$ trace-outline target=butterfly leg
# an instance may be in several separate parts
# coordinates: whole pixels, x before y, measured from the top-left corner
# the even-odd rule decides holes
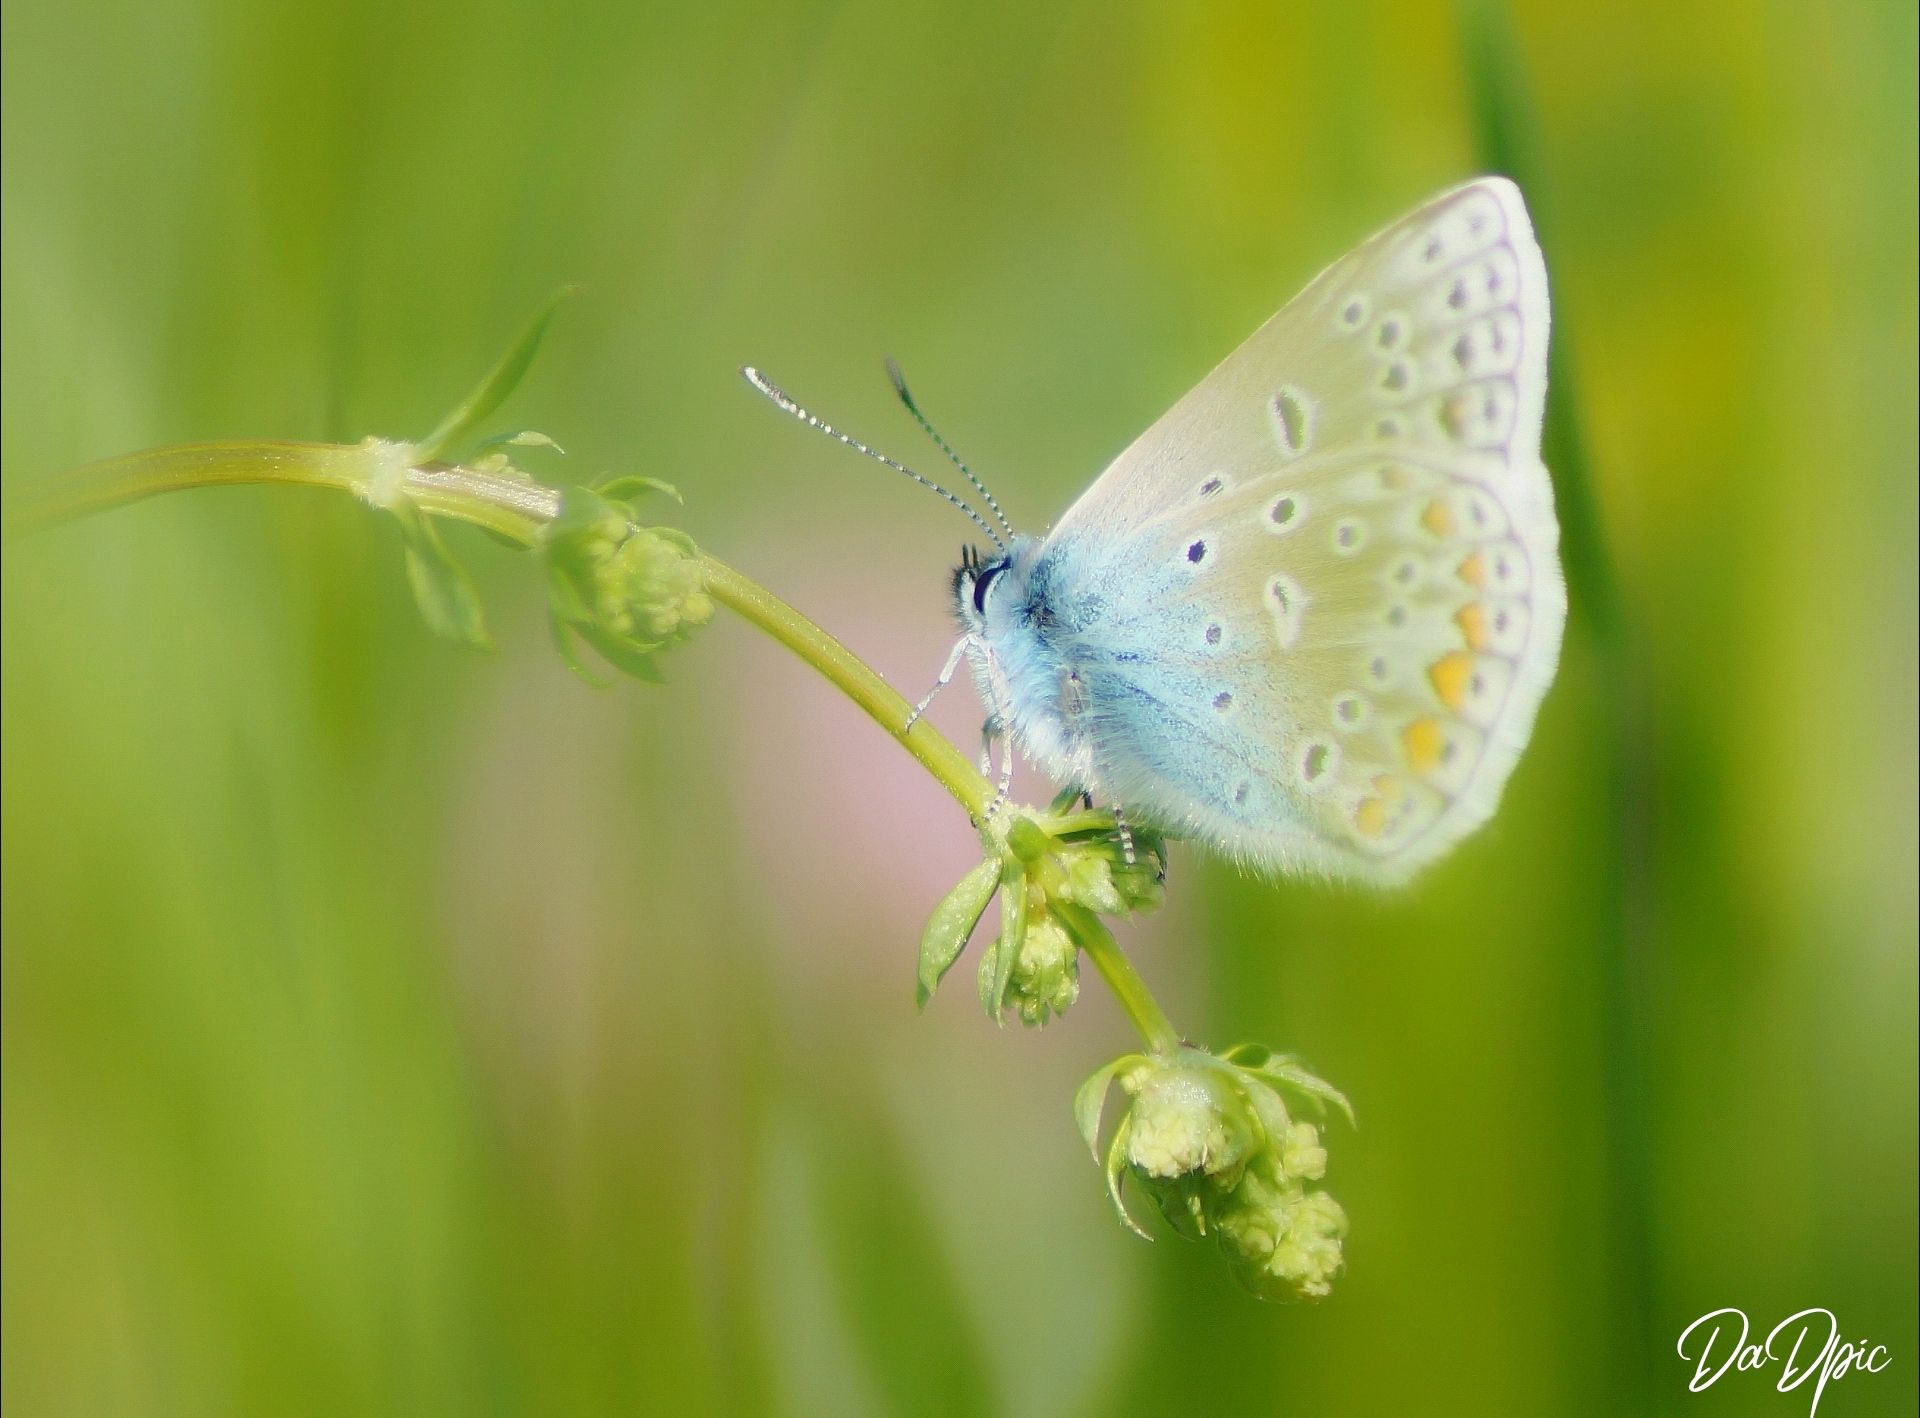
[[[993,714],[983,724],[979,765],[982,775],[991,779],[994,775],[993,752],[996,743],[1001,747],[1001,764],[995,796],[986,809],[985,816],[989,819],[993,818],[1008,800],[1014,768],[1014,749],[1006,739],[1003,723],[998,714]]]
[[[929,707],[936,696],[951,680],[961,659],[975,641],[973,636],[963,636],[953,647],[934,685],[922,699],[914,706],[903,727],[903,732],[910,731]]]
[[[1003,743],[1001,772],[998,780],[996,795],[990,814],[1006,803],[1009,797],[1015,764],[1015,754],[1012,743]]]
[[[1136,864],[1136,853],[1134,839],[1129,825],[1117,802],[1110,809],[1121,844],[1125,863],[1129,866]]]
[[[997,716],[991,716],[982,724],[980,749],[978,764],[981,774],[990,778],[993,774],[993,747],[1001,735],[1001,726]]]

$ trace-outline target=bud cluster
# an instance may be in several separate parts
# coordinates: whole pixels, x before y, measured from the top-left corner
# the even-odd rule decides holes
[[[596,489],[572,487],[563,494],[561,513],[548,528],[542,545],[548,569],[549,611],[555,639],[571,666],[586,675],[572,643],[577,636],[617,670],[651,681],[661,678],[652,658],[661,650],[684,639],[711,618],[715,606],[708,592],[697,546],[682,531],[641,525],[633,500],[646,491],[678,496],[670,486],[650,479],[628,478]]]
[[[922,937],[918,992],[923,1005],[963,950],[988,904],[999,895],[1001,932],[979,961],[978,984],[982,1008],[996,1021],[1008,1014],[1036,1027],[1065,1012],[1078,996],[1080,946],[1091,915],[1125,916],[1155,908],[1164,896],[1165,848],[1157,836],[1138,832],[1129,844],[1117,834],[1111,814],[1088,811],[1063,814],[1060,803],[1047,813],[1011,811],[1003,815],[1004,831],[983,831],[990,854],[938,905]]]
[[[1110,1193],[1124,1222],[1140,1232],[1124,1202],[1123,1182],[1146,1194],[1174,1231],[1189,1239],[1213,1239],[1244,1286],[1263,1299],[1323,1298],[1343,1265],[1344,1211],[1318,1184],[1328,1163],[1318,1125],[1290,1113],[1285,1097],[1323,1117],[1330,1104],[1351,1116],[1345,1097],[1290,1059],[1244,1045],[1219,1056],[1184,1045],[1172,1054],[1131,1054],[1115,1061],[1088,1078],[1075,1100],[1075,1118],[1098,1159],[1100,1123],[1108,1093],[1116,1083],[1127,1100],[1108,1141],[1104,1160]]]

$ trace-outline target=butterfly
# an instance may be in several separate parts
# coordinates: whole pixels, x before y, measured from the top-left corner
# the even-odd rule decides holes
[[[1491,817],[1556,669],[1566,607],[1551,484],[1540,457],[1549,319],[1545,266],[1518,188],[1488,176],[1441,194],[1327,269],[1125,450],[1044,536],[1014,535],[987,490],[968,472],[1008,534],[935,485],[986,529],[996,552],[965,554],[952,586],[963,634],[939,683],[966,657],[993,728],[1061,783],[1106,799],[1123,818],[1208,844],[1254,869],[1400,882]],[[763,392],[825,429],[751,369]]]

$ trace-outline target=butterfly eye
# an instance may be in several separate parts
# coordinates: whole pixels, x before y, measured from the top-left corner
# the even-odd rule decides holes
[[[1007,563],[1003,560],[998,560],[980,567],[973,584],[973,603],[976,614],[984,615],[987,591],[994,578],[1007,569]]]

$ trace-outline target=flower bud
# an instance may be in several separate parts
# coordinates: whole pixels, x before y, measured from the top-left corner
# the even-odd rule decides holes
[[[1125,915],[1159,905],[1165,858],[1159,837],[1143,831],[1136,835],[1136,860],[1130,864],[1108,813],[1063,812],[1068,796],[1047,812],[1018,809],[1001,813],[983,827],[987,857],[942,904],[922,940],[918,995],[923,1005],[964,948],[987,903],[997,894],[1001,902],[1002,939],[983,954],[978,970],[979,996],[988,1017],[1000,1021],[1009,1009],[1027,1025],[1040,1025],[1066,1010],[1078,997],[1080,947],[1089,929],[1100,930],[1095,915]]]
[[[636,528],[602,552],[593,567],[594,609],[603,628],[630,641],[658,644],[684,636],[710,619],[715,607],[706,592],[698,557],[684,539],[654,528]],[[595,538],[605,548],[606,540]]]
[[[1121,1085],[1133,1098],[1127,1134],[1127,1161],[1147,1177],[1168,1179],[1191,1173],[1219,1175],[1240,1166],[1263,1139],[1258,1118],[1228,1073],[1213,1065],[1151,1059],[1121,1075]]]
[[[1062,926],[1043,909],[1029,914],[1027,929],[1011,968],[1004,1004],[1018,1015],[1024,1024],[1041,1027],[1053,1016],[1063,1014],[1077,999],[1079,984],[1077,947]],[[983,962],[983,969],[993,968],[991,953]]]
[[[1305,1185],[1324,1176],[1328,1158],[1317,1125],[1290,1117],[1282,1089],[1309,1107],[1346,1106],[1343,1096],[1290,1059],[1278,1059],[1263,1048],[1244,1046],[1220,1057],[1187,1045],[1169,1054],[1129,1055],[1096,1072],[1081,1088],[1074,1104],[1076,1122],[1097,1158],[1103,1098],[1116,1080],[1131,1100],[1106,1149],[1107,1184],[1124,1221],[1138,1230],[1120,1195],[1123,1177],[1147,1195],[1174,1230],[1188,1239],[1213,1238],[1241,1283],[1266,1300],[1324,1297],[1342,1267],[1346,1214],[1328,1194]]]
[[[1164,870],[1163,847],[1158,837],[1143,830],[1135,833],[1133,861],[1127,861],[1125,844],[1109,830],[1093,836],[1059,839],[1056,859],[1064,879],[1053,888],[1065,900],[1100,914],[1121,916],[1157,908],[1164,896]]]
[[[1344,1264],[1342,1243],[1348,1224],[1344,1211],[1329,1194],[1277,1179],[1266,1167],[1249,1167],[1239,1184],[1218,1209],[1215,1230],[1239,1280],[1256,1294],[1268,1299],[1323,1298]]]
[[[710,620],[714,610],[697,547],[684,534],[672,529],[640,525],[633,505],[584,487],[565,492],[561,514],[547,530],[544,545],[549,574],[549,607],[557,642],[575,669],[586,673],[573,652],[573,637],[583,640],[616,668],[642,678],[658,679],[651,657]],[[625,479],[615,486],[640,492],[672,490],[644,479]]]
[[[1324,1176],[1328,1158],[1326,1150],[1320,1142],[1318,1129],[1312,1123],[1298,1122],[1291,1125],[1280,1139],[1275,1153],[1281,1175],[1294,1179],[1317,1180]]]

